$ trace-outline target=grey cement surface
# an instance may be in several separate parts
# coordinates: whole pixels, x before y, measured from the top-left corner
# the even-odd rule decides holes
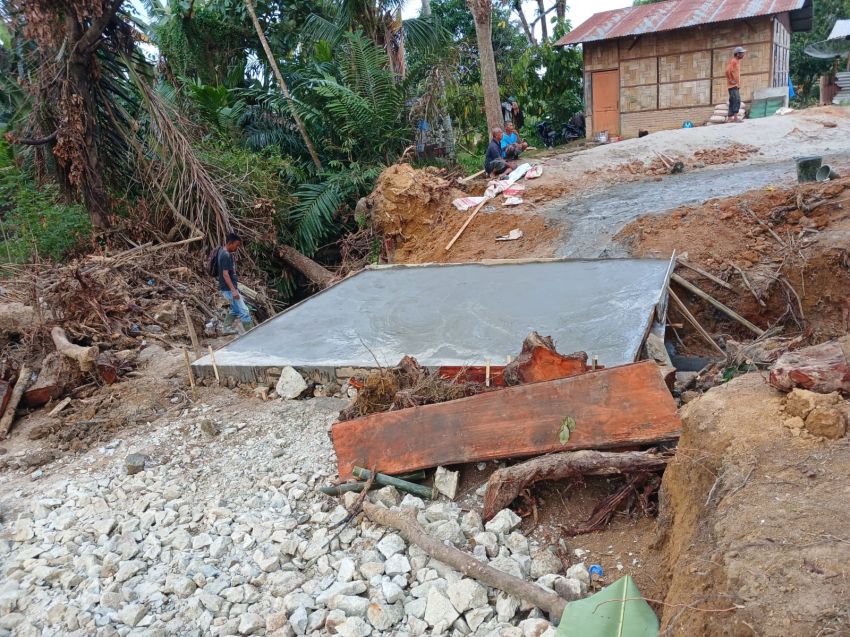
[[[634,361],[638,353],[655,307],[665,287],[669,264],[668,260],[614,259],[590,261],[555,261],[522,263],[441,265],[368,269],[293,307],[216,352],[217,366],[231,370],[245,367],[262,368],[290,365],[301,369],[392,366],[409,354],[425,366],[462,365],[504,364],[507,356],[517,356],[524,338],[533,330],[553,337],[559,352],[566,353],[582,350],[599,356],[600,363],[610,366]],[[210,361],[203,357],[195,365],[205,369]]]
[[[661,214],[681,206],[700,203],[713,198],[727,197],[771,185],[787,186],[796,183],[796,166],[793,158],[783,162],[751,164],[727,168],[708,169],[664,177],[661,181],[644,181],[616,184],[602,191],[557,202],[540,210],[540,214],[565,225],[565,240],[555,254],[559,257],[583,258],[627,256],[626,250],[613,241],[613,237],[630,222],[645,214]],[[850,154],[824,155],[824,163],[846,162]]]

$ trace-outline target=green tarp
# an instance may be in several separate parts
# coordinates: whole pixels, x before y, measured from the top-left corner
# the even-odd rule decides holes
[[[555,637],[658,637],[659,631],[658,617],[644,599],[631,577],[627,575],[588,598],[567,604]]]

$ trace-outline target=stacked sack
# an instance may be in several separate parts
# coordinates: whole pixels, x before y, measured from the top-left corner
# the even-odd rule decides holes
[[[727,121],[728,111],[728,103],[722,103],[715,106],[713,114],[706,123],[706,125],[710,125],[724,123]],[[738,115],[742,120],[745,116],[746,106],[742,101]]]

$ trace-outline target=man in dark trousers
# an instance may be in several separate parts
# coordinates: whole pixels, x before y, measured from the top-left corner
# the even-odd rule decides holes
[[[741,61],[745,56],[746,50],[739,46],[734,49],[733,55],[727,66],[725,75],[726,75],[729,98],[728,122],[740,122],[741,120],[738,114],[741,106],[740,89],[740,76],[741,72],[740,67]]]
[[[486,152],[484,164],[484,171],[489,176],[497,176],[507,171],[508,165],[502,157],[502,152],[500,143],[503,136],[503,132],[501,128],[495,127],[491,130],[491,139]]]
[[[254,326],[248,307],[238,291],[238,277],[236,271],[234,255],[242,244],[241,238],[236,233],[228,233],[224,246],[218,250],[217,263],[219,289],[222,295],[230,304],[230,312],[224,327],[231,325],[236,322],[236,332],[243,333]]]

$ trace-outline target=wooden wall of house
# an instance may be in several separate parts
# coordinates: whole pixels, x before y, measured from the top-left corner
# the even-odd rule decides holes
[[[744,102],[751,102],[754,91],[787,82],[788,56],[790,37],[787,14],[720,23],[672,31],[584,44],[585,97],[588,137],[592,135],[593,92],[592,72],[618,69],[620,85],[620,134],[627,137],[636,136],[639,130],[653,131],[679,127],[688,119],[699,126],[709,119],[715,105],[729,101],[724,71],[735,46],[743,46],[749,51],[742,63],[741,94]]]

